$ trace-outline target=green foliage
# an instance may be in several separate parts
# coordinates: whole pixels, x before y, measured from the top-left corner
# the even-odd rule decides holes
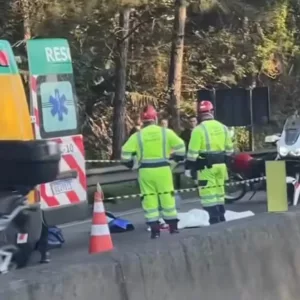
[[[255,47],[257,59],[261,61],[261,70],[269,76],[274,79],[284,71],[284,67],[287,66],[292,58],[299,54],[299,47],[296,43],[295,36],[297,28],[290,27],[288,23],[291,16],[289,12],[289,0],[278,1],[278,3],[268,12],[266,22],[264,22],[264,30],[261,30],[261,34],[262,42]]]
[[[249,151],[250,139],[249,129],[248,129],[244,127],[239,127],[235,129],[234,142],[236,150],[243,152],[244,151]]]
[[[56,0],[15,0],[4,3],[1,7],[3,23],[0,27],[2,38],[8,38],[13,44],[22,39],[22,19],[28,21],[32,36],[57,37],[67,37],[70,43],[76,76],[77,93],[80,100],[80,108],[87,149],[89,156],[106,158],[110,155],[112,115],[112,109],[114,94],[114,58],[116,54],[116,35],[119,31],[118,22],[118,14],[121,9],[128,6],[132,8],[131,21],[132,30],[128,36],[130,45],[128,67],[127,96],[127,130],[133,125],[133,121],[142,106],[147,103],[154,103],[164,114],[167,100],[167,83],[169,67],[169,57],[172,38],[173,22],[173,0],[69,0],[64,2]],[[228,0],[189,0],[183,68],[181,113],[183,122],[189,115],[195,114],[195,94],[198,89],[204,87],[222,88],[236,86],[268,85],[271,89],[274,121],[278,127],[288,113],[299,106],[300,88],[300,57],[299,53],[300,3],[296,0],[268,0],[264,1]],[[244,149],[248,143],[248,137],[245,129],[237,129],[237,138],[240,149]],[[25,54],[25,49],[21,46],[14,48],[16,54]]]

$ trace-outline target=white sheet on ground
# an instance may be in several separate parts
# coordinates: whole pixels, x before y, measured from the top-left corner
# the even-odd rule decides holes
[[[195,227],[202,227],[209,226],[209,217],[208,213],[204,210],[198,209],[193,209],[189,211],[182,213],[178,213],[178,220],[179,218],[178,228],[181,229]],[[239,219],[253,216],[255,215],[252,211],[236,212],[228,210],[227,210],[225,214],[225,217],[226,221],[230,221]],[[160,222],[164,224],[164,222],[161,218]]]
[[[178,220],[179,218],[178,228],[180,229],[192,227],[200,227],[209,226],[209,215],[206,211],[199,209],[193,209],[189,211],[182,213],[178,213]]]

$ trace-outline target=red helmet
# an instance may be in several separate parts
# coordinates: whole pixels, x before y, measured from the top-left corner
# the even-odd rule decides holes
[[[157,112],[153,106],[151,105],[149,105],[145,107],[141,115],[142,122],[143,121],[155,121],[157,118]]]
[[[210,101],[206,100],[205,100],[203,101],[202,101],[199,103],[198,110],[200,113],[203,113],[212,111],[214,109],[213,105]]]
[[[236,155],[235,155],[233,159],[233,165],[234,171],[239,172],[245,172],[249,169],[251,161],[253,160],[253,157],[250,155],[246,153],[240,153]]]

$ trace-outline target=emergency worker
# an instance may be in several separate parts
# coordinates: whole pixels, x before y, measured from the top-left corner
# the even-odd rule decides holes
[[[168,128],[169,124],[168,119],[164,119],[166,118],[160,120],[160,126],[167,128]]]
[[[213,224],[225,221],[225,182],[228,178],[227,168],[225,163],[228,152],[233,153],[233,144],[227,127],[220,122],[214,119],[214,109],[212,103],[209,101],[202,101],[198,107],[199,119],[199,124],[192,132],[187,155],[186,168],[194,173],[197,171],[197,175],[200,197],[203,208],[209,213],[210,219],[210,224]]]
[[[173,158],[176,162],[183,161],[185,156],[185,146],[183,141],[177,136],[175,132],[167,128],[156,125],[157,123],[157,113],[153,106],[146,106],[141,115],[143,126],[141,130],[132,135],[122,148],[122,161],[128,168],[132,168],[134,155],[136,155],[139,163],[138,176],[138,180],[142,196],[142,205],[147,223],[151,229],[151,238],[154,239],[160,237],[160,226],[159,222],[160,214],[160,208],[161,206],[162,217],[169,226],[169,232],[172,234],[178,232],[177,223],[178,223],[176,206],[175,202],[173,180],[172,171],[170,165],[170,153],[173,152]]]

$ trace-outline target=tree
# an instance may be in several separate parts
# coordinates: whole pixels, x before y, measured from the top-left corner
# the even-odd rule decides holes
[[[182,66],[183,61],[184,41],[184,37],[186,17],[186,4],[185,0],[175,0],[175,10],[174,27],[172,45],[170,61],[169,80],[168,84],[169,96],[170,96],[169,103],[169,110],[171,114],[172,118],[171,122],[173,129],[179,132],[180,130],[180,108],[181,88]]]
[[[119,159],[121,155],[121,147],[124,141],[125,137],[125,128],[126,120],[125,116],[126,112],[126,89],[127,77],[126,79],[129,40],[128,38],[130,22],[130,13],[131,9],[129,7],[125,7],[120,11],[119,24],[119,31],[117,39],[117,50],[115,55],[116,73],[116,85],[114,102],[113,119],[113,159]]]
[[[177,131],[179,127],[179,109],[183,121],[195,112],[196,91],[203,87],[226,88],[235,86],[248,87],[254,80],[259,85],[270,86],[273,118],[279,124],[290,112],[299,107],[300,87],[300,9],[299,0],[268,0],[264,1],[230,0],[189,0],[186,9],[187,18],[185,26],[181,26],[180,11],[183,1],[175,0],[75,0],[64,1],[35,0],[8,0],[0,4],[1,11],[0,30],[3,39],[8,39],[12,44],[15,55],[25,55],[24,47],[19,46],[25,35],[42,36],[51,38],[64,37],[68,39],[71,49],[78,97],[87,158],[106,159],[111,158],[113,129],[120,132],[115,134],[114,155],[118,158],[125,133],[125,128],[133,125],[132,120],[146,103],[153,103],[163,114],[167,110],[174,115],[172,124]],[[122,40],[126,34],[123,28],[120,32],[120,13],[126,7],[134,8],[130,15],[129,41]],[[127,42],[130,52],[127,62],[123,58]],[[180,62],[184,42],[184,60]],[[166,86],[172,87],[166,93]],[[166,96],[172,96],[169,102]],[[20,68],[27,70],[25,65]]]

